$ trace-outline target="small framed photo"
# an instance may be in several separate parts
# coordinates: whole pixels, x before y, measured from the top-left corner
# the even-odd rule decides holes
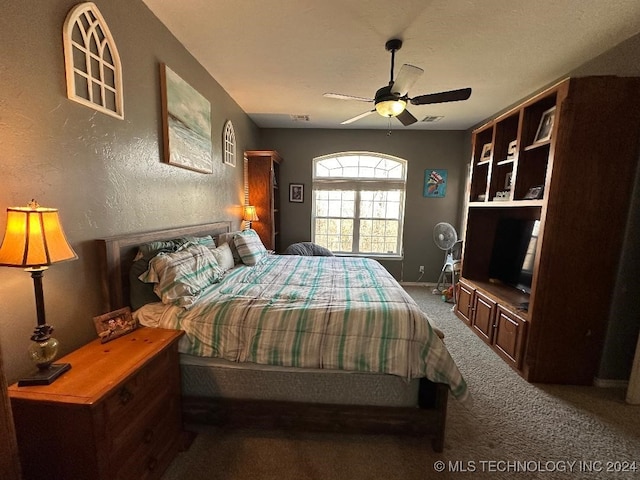
[[[304,203],[304,184],[289,184],[289,202],[298,203]]]
[[[513,172],[508,172],[505,177],[505,184],[504,188],[506,191],[510,191],[512,188],[512,180]]]
[[[543,112],[534,140],[534,143],[538,143],[548,141],[551,137],[552,132],[554,123],[556,106],[555,106]]]
[[[517,140],[513,140],[508,144],[507,155],[507,159],[511,159],[515,158],[517,150]]]
[[[93,318],[94,324],[99,337],[102,344],[119,337],[131,332],[137,328],[137,323],[132,316],[129,306],[124,308],[98,316]]]
[[[544,190],[544,186],[536,186],[531,188],[530,188],[527,193],[524,197],[524,199],[541,199],[543,196]]]
[[[484,144],[482,149],[481,156],[481,161],[487,161],[490,159],[492,151],[492,144],[490,143],[486,143],[488,144]]]

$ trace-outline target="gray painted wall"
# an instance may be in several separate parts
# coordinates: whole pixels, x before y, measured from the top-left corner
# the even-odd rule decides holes
[[[421,281],[436,282],[443,264],[445,253],[434,244],[432,234],[434,225],[439,222],[450,222],[459,232],[461,199],[465,184],[465,131],[394,131],[388,136],[386,130],[351,130],[347,131],[308,129],[262,129],[260,142],[263,148],[276,149],[284,159],[280,169],[281,175],[280,204],[282,213],[281,238],[283,248],[292,243],[310,240],[311,228],[311,207],[312,159],[319,156],[348,151],[366,151],[387,154],[406,159],[408,163],[404,234],[404,261],[380,261],[398,280],[412,282],[419,279],[418,266],[425,265],[425,273]],[[448,169],[448,184],[445,198],[423,198],[424,175],[425,169]],[[288,183],[303,183],[305,187],[304,203],[288,203]]]
[[[0,60],[0,161],[2,178],[0,192],[0,229],[4,232],[6,206],[24,206],[34,197],[43,206],[58,208],[69,240],[80,258],[76,261],[54,265],[43,275],[47,320],[55,329],[64,354],[96,338],[92,317],[106,312],[99,281],[97,252],[95,239],[124,233],[195,224],[218,220],[231,220],[238,228],[243,197],[243,169],[223,165],[221,159],[221,138],[225,119],[231,119],[235,126],[239,152],[256,147],[258,129],[220,86],[186,51],[140,0],[94,0],[112,33],[121,57],[124,82],[124,120],[116,119],[66,99],[62,27],[67,14],[78,0],[2,1],[0,20],[0,42],[2,49]],[[160,61],[167,65],[211,101],[214,174],[208,175],[183,169],[163,163],[159,74]],[[12,382],[32,368],[26,350],[36,321],[32,279],[20,269],[0,267],[0,339],[8,382]]]

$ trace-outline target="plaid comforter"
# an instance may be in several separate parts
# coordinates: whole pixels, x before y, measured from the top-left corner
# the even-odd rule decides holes
[[[424,314],[413,300],[387,271],[376,261],[364,258],[342,257],[314,257],[279,255],[268,255],[255,266],[242,266],[228,272],[222,282],[213,285],[204,290],[194,305],[188,309],[167,305],[159,318],[150,323],[144,307],[136,312],[141,323],[159,327],[185,330],[188,341],[187,348],[183,342],[182,353],[199,356],[224,358],[231,361],[294,367],[336,369],[394,374],[408,379],[426,377],[435,382],[446,383],[455,397],[463,401],[467,396],[466,384],[445,346],[432,329]]]

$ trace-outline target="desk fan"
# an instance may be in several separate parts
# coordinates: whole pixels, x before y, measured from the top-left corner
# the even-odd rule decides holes
[[[453,286],[454,300],[456,300],[455,281],[456,270],[458,270],[461,260],[462,240],[459,240],[455,229],[451,224],[444,222],[439,222],[434,228],[433,234],[435,243],[440,249],[445,251],[445,259],[436,287],[432,293],[439,294],[444,290],[440,287],[444,284],[447,272],[451,275],[451,285]]]

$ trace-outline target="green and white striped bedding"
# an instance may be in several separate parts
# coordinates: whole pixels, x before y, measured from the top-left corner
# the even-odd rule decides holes
[[[183,342],[182,352],[191,355],[222,358],[232,361],[295,367],[335,369],[392,374],[409,379],[425,377],[435,382],[448,384],[454,396],[463,401],[467,396],[466,384],[449,353],[415,302],[379,263],[371,259],[346,257],[313,257],[282,255],[266,255],[256,266],[240,266],[228,272],[223,280],[203,290],[196,303],[187,310],[176,306],[167,305],[160,316],[149,323],[145,306],[136,313],[141,323],[163,328],[183,329],[189,342]]]

